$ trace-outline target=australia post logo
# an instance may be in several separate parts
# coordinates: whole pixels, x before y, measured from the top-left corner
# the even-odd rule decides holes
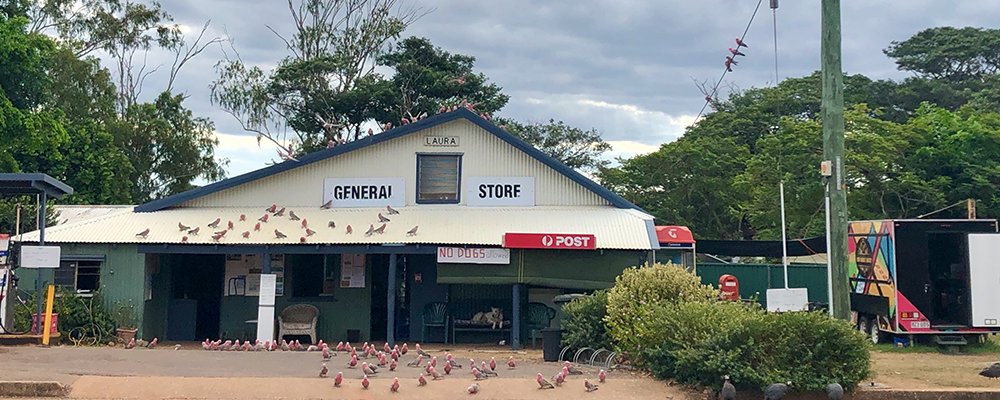
[[[588,234],[565,234],[543,233],[539,234],[533,233],[506,233],[504,237],[504,247],[509,248],[561,249],[596,249],[596,239],[594,235]]]

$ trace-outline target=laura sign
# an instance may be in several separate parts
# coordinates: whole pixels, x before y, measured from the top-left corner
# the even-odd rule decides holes
[[[468,206],[535,206],[534,177],[469,177],[467,181],[465,198]]]
[[[338,208],[351,207],[384,207],[388,205],[399,207],[405,206],[405,184],[403,178],[326,178],[324,182],[324,196],[323,203],[332,200],[332,207]]]
[[[594,235],[589,234],[535,233],[505,233],[502,247],[510,248],[547,249],[572,249],[585,250],[596,249],[596,239]]]
[[[488,248],[467,248],[445,247],[439,247],[437,254],[437,263],[457,263],[480,264],[510,264],[510,249]]]

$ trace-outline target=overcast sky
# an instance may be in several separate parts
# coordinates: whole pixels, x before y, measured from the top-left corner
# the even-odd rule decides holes
[[[402,0],[408,6],[423,7],[431,12],[409,27],[403,36],[424,36],[447,51],[476,57],[476,68],[504,89],[511,102],[498,114],[523,121],[538,122],[553,118],[581,128],[597,128],[614,147],[613,156],[646,153],[680,136],[705,102],[694,81],[717,81],[734,38],[742,33],[758,1],[754,0],[644,1],[627,0],[511,1]],[[842,5],[843,63],[845,73],[862,73],[874,78],[905,78],[881,51],[893,40],[903,40],[923,29],[939,26],[995,27],[1000,18],[1000,1],[960,1],[918,0],[875,1],[845,0]],[[283,44],[266,26],[291,37],[292,27],[286,0],[167,0],[161,4],[191,35],[208,19],[216,35],[228,34],[244,60],[268,69],[287,54]],[[272,147],[262,147],[229,116],[210,103],[208,86],[215,76],[213,66],[223,55],[219,48],[211,48],[183,70],[177,89],[190,96],[186,106],[214,121],[220,142],[217,154],[230,160],[229,177],[263,167],[275,154]],[[804,76],[819,68],[820,0],[782,0],[777,15],[779,77]],[[750,47],[734,73],[727,75],[723,86],[745,88],[771,85],[774,81],[774,55],[771,12],[765,0],[745,39]],[[160,73],[149,80],[145,94],[152,95],[162,88],[166,73]]]

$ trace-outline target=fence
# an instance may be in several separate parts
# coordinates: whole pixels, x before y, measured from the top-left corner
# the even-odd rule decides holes
[[[697,272],[703,283],[718,287],[719,277],[724,274],[734,275],[739,281],[740,294],[741,298],[750,298],[756,295],[760,304],[766,305],[766,290],[770,288],[784,288],[783,266],[779,264],[740,264],[708,263],[698,262],[697,267]],[[807,288],[809,302],[828,303],[826,264],[789,264],[788,271],[790,288]]]

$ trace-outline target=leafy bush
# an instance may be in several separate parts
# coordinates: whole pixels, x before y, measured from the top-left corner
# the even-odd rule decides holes
[[[838,382],[850,389],[870,374],[870,346],[865,336],[843,321],[835,320],[822,313],[765,313],[759,308],[724,302],[715,304],[680,304],[662,307],[653,313],[660,322],[654,326],[665,333],[655,345],[644,349],[643,356],[647,368],[657,377],[663,379],[674,379],[681,383],[719,387],[724,375],[730,375],[734,383],[741,387],[762,388],[773,382],[792,381],[796,390],[822,390],[827,383]]]
[[[718,292],[711,285],[702,285],[699,277],[678,266],[670,264],[655,264],[649,267],[627,269],[616,279],[616,283],[608,292],[607,315],[605,320],[609,334],[623,352],[631,352],[640,349],[643,339],[651,336],[657,332],[651,331],[649,314],[657,305],[690,302],[711,302],[718,298]]]
[[[106,332],[112,330],[114,326],[110,316],[99,293],[95,293],[90,297],[83,297],[78,295],[73,291],[57,287],[53,305],[53,313],[59,315],[59,330],[63,333],[62,338],[68,339],[68,333],[78,327],[83,327],[90,323],[97,325]],[[16,329],[25,330],[30,328],[31,316],[35,311],[35,292],[30,292],[30,299],[25,299],[31,306],[31,310],[20,307],[15,308],[15,321],[17,325]]]
[[[562,345],[577,349],[585,347],[600,348],[611,348],[611,341],[604,322],[607,310],[607,291],[601,290],[593,293],[593,295],[575,299],[563,306],[564,315],[562,321],[563,332]]]

